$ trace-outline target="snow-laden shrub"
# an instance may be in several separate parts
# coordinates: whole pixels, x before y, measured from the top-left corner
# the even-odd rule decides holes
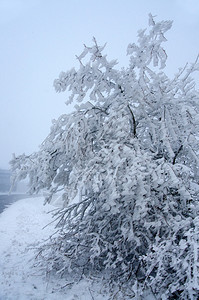
[[[48,265],[48,270],[58,272],[68,280],[72,279],[77,280],[83,277],[103,279],[110,288],[117,286],[123,293],[123,299],[128,289],[127,297],[138,299],[148,289],[158,299],[197,299],[199,292],[199,215],[198,195],[199,191],[198,151],[199,129],[199,94],[191,77],[192,72],[199,70],[199,62],[194,63],[182,69],[170,80],[162,70],[166,63],[167,55],[161,44],[166,40],[164,35],[173,23],[168,21],[156,22],[150,14],[149,19],[150,29],[138,31],[138,43],[128,45],[127,52],[130,58],[128,67],[121,70],[116,69],[116,61],[109,61],[103,53],[104,47],[100,47],[94,38],[92,47],[85,46],[81,55],[77,57],[80,63],[79,69],[61,73],[54,83],[57,93],[67,90],[71,93],[67,103],[78,102],[73,113],[61,116],[57,121],[53,121],[50,134],[42,144],[39,151],[29,156],[22,155],[11,160],[14,181],[30,176],[30,193],[36,193],[44,189],[46,201],[50,202],[55,195],[61,193],[62,205],[54,214],[57,224],[58,234],[52,236],[47,244],[42,247],[41,255]]]

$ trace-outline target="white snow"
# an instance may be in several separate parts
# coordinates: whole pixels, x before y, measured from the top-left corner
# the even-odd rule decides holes
[[[54,231],[54,223],[52,223],[52,211],[56,207],[48,204],[43,205],[44,200],[41,196],[34,198],[29,198],[20,200],[9,206],[4,212],[0,214],[0,300],[88,300],[105,300],[112,299],[99,283],[93,284],[87,280],[82,280],[81,282],[65,287],[66,280],[47,275],[38,268],[35,264],[35,257],[38,252],[38,243],[47,239]],[[144,300],[152,300],[154,299],[149,292],[144,295]],[[46,227],[47,223],[50,225]]]
[[[37,266],[33,267],[36,252],[35,252],[38,242],[46,239],[53,233],[54,224],[51,224],[43,229],[43,227],[52,221],[50,211],[56,207],[49,205],[43,205],[43,197],[39,198],[30,198],[17,201],[5,210],[0,216],[0,300],[50,300],[52,299],[56,300],[60,299],[69,300],[87,300],[94,299],[98,300],[102,299],[106,300],[108,296],[103,295],[100,291],[100,287],[94,290],[90,283],[85,280],[71,287],[66,288],[62,288],[66,282],[57,278],[47,276],[41,272]]]

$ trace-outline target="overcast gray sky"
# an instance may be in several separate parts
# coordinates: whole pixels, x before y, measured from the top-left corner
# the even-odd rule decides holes
[[[148,26],[148,12],[158,16],[156,20],[174,20],[173,27],[166,35],[168,42],[164,44],[168,55],[167,71],[170,76],[175,73],[178,68],[184,66],[186,62],[193,62],[199,52],[199,0],[103,0],[6,0],[0,0],[0,127],[0,168],[8,168],[12,153],[20,154],[25,152],[27,154],[37,151],[39,146],[48,134],[52,119],[58,118],[60,114],[70,112],[72,108],[65,105],[66,94],[56,94],[53,88],[53,81],[60,73],[78,65],[75,56],[81,53],[84,43],[90,45],[94,35],[100,44],[107,42],[106,52],[110,59],[118,59],[121,66],[127,63],[126,50],[128,44],[137,40],[137,30]]]

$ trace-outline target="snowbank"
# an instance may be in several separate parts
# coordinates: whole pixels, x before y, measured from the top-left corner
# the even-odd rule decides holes
[[[50,278],[41,273],[37,267],[33,267],[35,252],[38,242],[47,239],[49,235],[53,233],[54,224],[49,225],[43,229],[44,226],[51,222],[51,213],[47,213],[55,208],[50,205],[43,205],[43,198],[29,198],[27,199],[20,200],[13,204],[0,215],[0,300],[49,300],[53,299],[56,300],[60,299],[71,300],[88,300],[93,299],[97,300],[104,299],[108,299],[103,295],[94,291],[88,282],[83,281],[70,289],[67,290],[62,288],[66,282],[54,278]]]

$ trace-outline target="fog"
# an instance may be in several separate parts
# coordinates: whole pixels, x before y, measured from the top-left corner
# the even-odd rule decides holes
[[[100,45],[108,42],[105,51],[110,59],[118,58],[119,66],[127,65],[126,49],[128,44],[137,40],[137,29],[148,27],[148,12],[158,16],[155,20],[174,20],[173,27],[166,35],[168,42],[164,44],[168,55],[168,59],[166,71],[170,77],[176,72],[178,68],[183,66],[188,62],[193,62],[199,52],[199,0],[141,0],[137,1],[131,0],[102,0],[98,1],[80,0],[42,0],[0,0],[0,84],[1,90],[0,107],[1,111],[0,124],[0,168],[8,169],[12,153],[20,154],[24,152],[28,154],[38,150],[39,146],[48,134],[52,119],[58,118],[60,114],[70,112],[73,108],[65,105],[67,94],[56,94],[53,87],[53,81],[60,73],[78,65],[75,55],[80,54],[83,48],[83,44],[90,45],[92,41],[94,35]]]

